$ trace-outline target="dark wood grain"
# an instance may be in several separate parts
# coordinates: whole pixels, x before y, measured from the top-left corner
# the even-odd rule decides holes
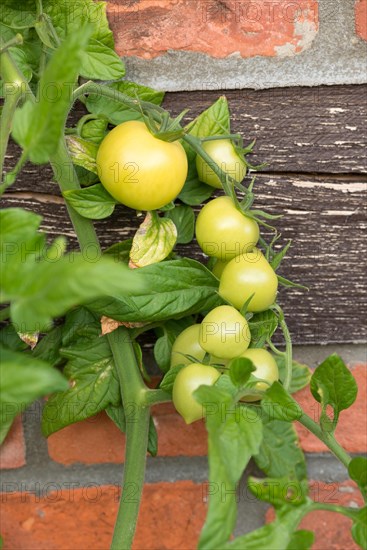
[[[366,187],[362,177],[346,178],[340,177],[261,175],[257,179],[257,196],[255,206],[285,215],[282,219],[277,221],[277,226],[283,235],[283,240],[292,239],[293,245],[281,269],[282,274],[309,287],[309,292],[296,289],[281,289],[280,301],[287,315],[294,340],[296,344],[315,343],[360,342],[367,338],[365,318],[366,313],[365,264],[367,245],[365,238],[366,214],[363,201]],[[27,193],[13,193],[7,195],[4,206],[21,206],[41,213],[44,217],[43,227],[52,235],[64,234],[75,248],[77,244],[61,198],[51,195]],[[95,223],[103,247],[133,235],[141,221],[129,209],[119,206],[110,218]],[[198,247],[191,244],[177,248],[183,255],[204,259]]]
[[[257,192],[256,206],[271,212],[284,214],[284,218],[276,222],[285,240],[290,238],[294,242],[281,270],[285,276],[308,286],[310,291],[281,290],[280,299],[288,318],[295,343],[360,342],[366,340],[366,291],[365,280],[367,243],[365,239],[366,219],[365,209],[367,113],[367,86],[337,86],[313,88],[293,88],[273,90],[253,91],[170,93],[165,97],[165,106],[175,114],[189,105],[191,109],[188,118],[192,118],[212,103],[219,95],[224,94],[228,97],[233,119],[233,130],[242,133],[248,141],[257,138],[253,162],[268,161],[268,166],[257,178],[256,188]],[[52,170],[48,167],[28,164],[15,184],[4,197],[2,206],[21,206],[43,214],[43,228],[53,236],[61,234],[66,236],[72,249],[78,246],[57,186],[52,180]],[[137,219],[134,212],[119,205],[109,219],[95,223],[103,248],[134,234],[141,220]],[[197,246],[180,246],[181,254],[202,259],[202,255]],[[13,165],[19,152],[16,145],[12,143],[7,156],[7,166]],[[71,116],[74,121],[80,116],[81,108],[77,108]]]

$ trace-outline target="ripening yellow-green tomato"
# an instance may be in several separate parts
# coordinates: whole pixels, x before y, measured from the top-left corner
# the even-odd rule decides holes
[[[175,199],[180,192],[186,180],[188,165],[186,154],[182,146],[178,141],[166,142],[154,136],[142,121],[128,121],[118,125],[103,139],[97,153],[96,163],[101,183],[110,194],[119,202],[133,209],[146,211],[158,209]]]
[[[256,221],[247,216],[237,209],[232,199],[227,196],[221,196],[210,201],[202,208],[197,218],[195,230],[198,243],[201,248],[206,255],[214,257],[225,262],[230,260],[253,249],[257,244],[259,237],[259,228]]]
[[[246,301],[247,301],[253,293],[254,295],[247,307],[248,312],[260,312],[266,310],[275,302],[278,288],[278,279],[276,274],[260,250],[254,249],[253,251],[237,257],[230,261],[224,269],[220,280],[219,289],[220,296],[229,302],[236,308],[240,310]]]
[[[231,359],[238,356],[248,348],[251,338],[249,327],[246,319],[232,306],[224,305],[215,308],[206,315],[201,324],[199,342],[202,348],[209,353],[219,358],[227,359]]]
[[[244,158],[238,155],[232,142],[228,139],[222,139],[203,142],[202,146],[216,164],[225,172],[239,183],[244,179],[247,170],[247,166]],[[205,162],[199,154],[196,158],[196,163],[199,179],[203,182],[215,188],[222,188],[222,184],[219,178],[208,164]]]
[[[200,345],[199,338],[201,328],[201,324],[193,324],[182,331],[175,340],[172,346],[170,368],[180,364],[187,365],[193,362],[188,356],[193,357],[196,361],[201,363],[204,359],[206,352]],[[221,365],[225,366],[226,362],[225,360],[211,355],[209,359],[209,364]]]
[[[204,417],[204,410],[202,405],[196,401],[192,394],[197,389],[202,385],[213,385],[220,376],[220,373],[213,367],[197,363],[193,363],[180,370],[175,379],[173,387],[172,396],[173,404],[188,425],[189,424]]]
[[[256,378],[264,380],[266,382],[258,382],[254,387],[254,389],[259,390],[266,391],[273,383],[279,379],[279,372],[277,364],[274,358],[267,350],[263,349],[251,348],[242,353],[240,357],[246,358],[251,360],[256,370],[251,373]],[[250,395],[243,398],[242,400],[251,402],[254,401],[259,400],[259,396],[255,394],[252,396]]]

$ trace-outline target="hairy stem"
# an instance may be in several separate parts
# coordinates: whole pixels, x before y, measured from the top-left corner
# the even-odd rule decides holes
[[[308,415],[304,414],[297,420],[324,443],[330,450],[343,464],[347,469],[351,460],[350,456],[341,446],[335,439],[333,435],[330,434],[323,431],[319,425],[315,422],[314,422]]]
[[[121,498],[111,547],[112,550],[123,550],[130,549],[132,544],[135,533],[144,481],[149,430],[150,408],[144,405],[142,401],[146,388],[139,371],[129,332],[126,328],[121,327],[108,335],[108,339],[114,359],[116,369],[119,379],[123,404],[125,411],[129,411],[126,421],[126,435],[127,441]]]
[[[292,379],[293,358],[292,353],[292,343],[290,334],[287,325],[285,321],[284,314],[282,310],[278,304],[275,304],[271,307],[278,313],[279,323],[282,330],[286,346],[284,354],[285,360],[285,377],[283,383],[284,388],[288,391],[289,390]]]

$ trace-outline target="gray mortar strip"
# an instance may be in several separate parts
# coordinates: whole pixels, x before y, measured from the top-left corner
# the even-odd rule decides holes
[[[128,57],[124,58],[129,79],[155,88],[159,90],[173,91],[217,90],[251,88],[256,89],[290,86],[310,86],[342,84],[359,84],[367,82],[367,42],[357,36],[355,29],[355,0],[319,0],[319,31],[308,49],[299,54],[288,57],[267,57],[257,56],[245,59],[238,54],[233,54],[223,59],[217,59],[201,53],[170,50],[167,54],[154,59],[146,60],[136,57]]]

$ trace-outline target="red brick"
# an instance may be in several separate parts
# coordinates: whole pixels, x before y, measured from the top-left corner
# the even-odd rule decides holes
[[[366,391],[366,383],[367,365],[358,365],[351,370],[358,384],[358,395],[354,404],[348,409],[341,412],[335,435],[339,443],[349,452],[361,453],[367,451],[367,414]],[[298,432],[303,450],[307,452],[324,452],[328,451],[327,447],[304,427],[296,423],[296,427]],[[307,414],[317,421],[320,413],[320,406],[313,398],[308,387],[295,394],[295,397]]]
[[[367,0],[357,0],[355,7],[355,21],[356,31],[358,35],[362,38],[367,41]]]
[[[50,457],[55,461],[67,465],[80,462],[87,464],[102,463],[122,463],[124,459],[125,443],[125,437],[104,412],[92,418],[69,426],[52,435],[48,439],[48,449]],[[154,407],[153,413],[158,433],[158,456],[202,456],[207,454],[207,440],[205,427],[203,422],[197,422],[187,426],[170,403]]]
[[[21,418],[19,415],[15,420],[4,442],[0,448],[0,469],[12,469],[21,467],[26,464],[25,445],[23,429]]]
[[[47,493],[41,498],[28,493],[3,494],[2,507],[2,533],[4,541],[4,550],[13,550],[23,548],[29,550],[69,550],[84,549],[103,550],[109,548],[118,505],[119,489],[113,486],[95,487],[77,488],[72,490],[62,489]],[[134,550],[174,550],[195,548],[206,513],[202,495],[202,486],[189,481],[170,483],[146,484],[144,488],[142,506],[139,518],[136,538],[133,546]]]
[[[298,0],[294,2],[283,0],[273,3],[266,0],[257,0],[257,2],[240,2],[236,0],[225,0],[220,2],[213,0],[136,0],[132,2],[109,1],[108,6],[108,15],[111,27],[114,32],[117,52],[124,56],[135,56],[148,59],[162,55],[171,50],[200,52],[216,58],[222,58],[238,52],[242,57],[265,56],[286,56],[300,53],[310,46],[318,32],[318,2],[311,0]]]
[[[322,511],[316,511],[308,514],[301,522],[298,528],[313,531],[315,532],[315,541],[311,550],[359,550],[359,546],[354,543],[350,531],[352,520],[340,514],[334,512]],[[356,487],[354,483],[348,481],[341,483],[337,483],[327,484],[321,481],[310,481],[310,495],[314,501],[332,504],[336,504],[355,507],[358,506],[363,506],[363,499],[360,492]],[[274,512],[271,508],[267,514],[267,521],[271,521],[274,517]]]

